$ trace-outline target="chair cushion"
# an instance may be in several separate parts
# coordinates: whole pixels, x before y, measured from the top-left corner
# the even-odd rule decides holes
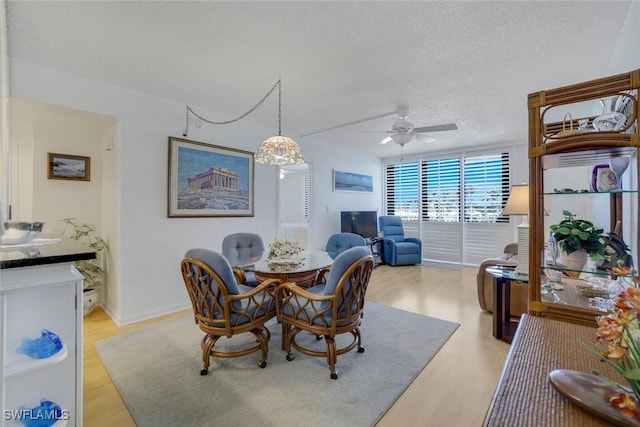
[[[381,216],[379,219],[380,230],[384,233],[384,238],[389,239],[389,238],[393,239],[397,241],[404,241],[404,232],[401,218],[397,216]]]
[[[328,239],[325,250],[328,252],[331,258],[334,259],[340,254],[346,250],[358,246],[366,246],[366,240],[361,236],[357,234],[353,233],[338,233],[333,235]]]
[[[419,246],[417,243],[411,242],[404,242],[400,241],[402,242],[396,242],[396,254],[399,255],[410,254],[414,254],[419,253]]]
[[[337,284],[344,273],[357,259],[371,254],[370,248],[366,246],[358,246],[349,249],[338,255],[332,264],[326,281],[326,285],[324,291],[324,295],[334,295]]]
[[[228,234],[223,240],[222,245],[222,253],[232,265],[239,266],[250,264],[256,262],[264,255],[265,249],[264,243],[260,235],[252,233],[241,233]]]
[[[195,248],[197,249],[191,249],[185,253],[185,257],[193,258],[200,260],[209,266],[212,270],[218,274],[225,285],[227,292],[231,295],[238,295],[239,293],[238,286],[231,266],[224,256],[216,252],[206,249]]]

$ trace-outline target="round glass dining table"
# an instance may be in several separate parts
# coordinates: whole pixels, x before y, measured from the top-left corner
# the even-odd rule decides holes
[[[267,279],[274,278],[278,279],[282,281],[295,282],[298,286],[305,287],[313,286],[317,275],[320,270],[331,266],[333,260],[326,251],[309,251],[302,254],[299,260],[287,260],[277,261],[262,259],[258,261],[252,266],[251,271],[253,271],[258,282],[261,282]]]

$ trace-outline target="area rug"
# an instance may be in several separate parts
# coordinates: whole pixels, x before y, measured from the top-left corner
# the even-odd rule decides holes
[[[361,330],[365,352],[359,354],[354,350],[338,357],[336,368],[339,378],[332,381],[324,358],[313,357],[294,352],[295,359],[289,362],[280,348],[281,336],[280,326],[274,319],[267,324],[272,334],[266,369],[257,367],[259,352],[233,359],[212,358],[208,376],[199,375],[202,368],[200,341],[203,335],[190,315],[95,343],[98,353],[136,423],[139,427],[154,426],[372,426],[378,421],[457,329],[458,324],[373,303],[367,301]],[[325,345],[313,336],[308,336],[309,342]],[[224,345],[238,345],[238,339],[234,337]],[[252,339],[249,333],[239,339]]]

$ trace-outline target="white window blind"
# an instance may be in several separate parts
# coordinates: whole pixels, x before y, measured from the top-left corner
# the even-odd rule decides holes
[[[387,165],[386,170],[386,210],[388,215],[395,215],[399,216],[406,221],[415,221],[419,220],[420,206],[420,193],[419,186],[420,182],[419,171],[419,162],[407,163]]]
[[[304,174],[303,191],[303,212],[304,220],[309,221],[310,219],[310,215],[311,193],[310,174]]]
[[[421,174],[422,184],[422,217],[423,221],[437,222],[460,222],[460,157],[454,158],[430,160],[423,161]]]
[[[510,187],[510,152],[492,151],[455,154],[440,158],[426,158],[404,164],[386,164],[386,214],[401,216],[407,231],[413,235],[418,234],[423,242],[423,261],[426,265],[459,267],[465,264],[479,265],[483,259],[500,254],[505,245],[513,241],[513,227],[509,225],[509,218],[500,214],[508,198]]]
[[[501,222],[509,222],[508,218],[500,215],[509,195],[509,153],[499,153],[495,154],[486,154],[477,156],[465,157],[464,162],[464,222],[486,222],[490,223]]]

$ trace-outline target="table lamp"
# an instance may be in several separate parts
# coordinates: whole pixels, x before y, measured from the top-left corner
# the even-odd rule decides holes
[[[522,221],[517,228],[517,242],[518,248],[516,274],[521,275],[528,275],[529,262],[529,225],[528,221],[529,209],[529,187],[525,184],[513,185],[507,202],[502,212],[503,215],[522,215]]]

